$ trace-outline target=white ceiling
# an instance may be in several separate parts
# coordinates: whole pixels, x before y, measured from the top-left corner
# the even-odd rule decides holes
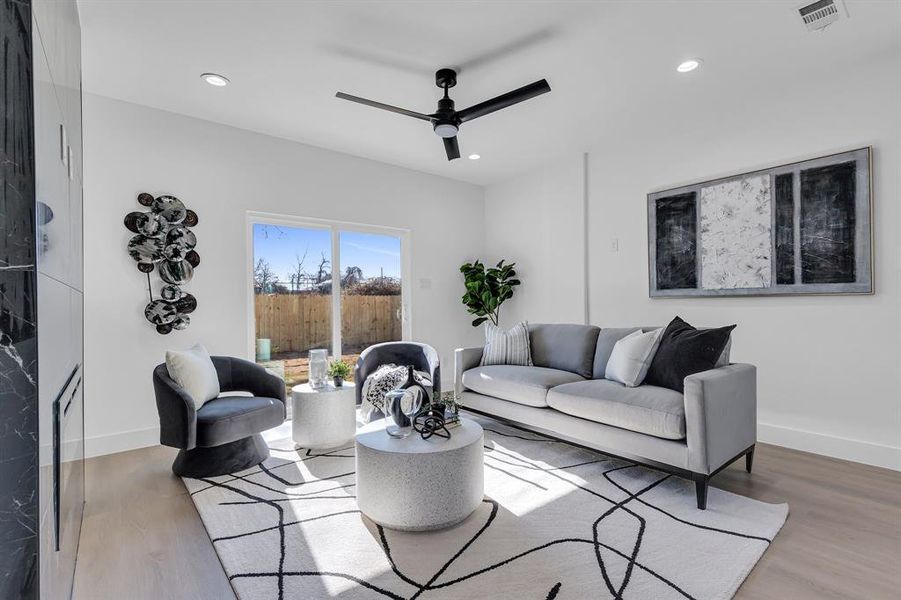
[[[648,115],[672,114],[673,119],[703,114],[705,105],[732,101],[753,88],[802,85],[813,78],[840,77],[843,70],[901,53],[901,0],[847,0],[851,18],[820,33],[806,33],[793,10],[798,1],[512,2],[333,2],[248,0],[114,1],[79,0],[83,30],[84,90],[91,92],[479,184],[502,180],[591,146],[592,142]],[[441,91],[434,84],[434,70],[447,66],[459,66],[458,84],[451,94],[459,109],[544,77],[550,82],[553,92],[463,125],[459,138],[463,159],[447,163],[441,142],[427,123],[334,98],[338,90],[422,112],[432,112]],[[702,56],[704,67],[687,75],[676,74],[675,66],[685,58]],[[233,83],[217,89],[199,80],[200,72],[224,73]],[[469,153],[480,153],[480,161],[466,160]]]

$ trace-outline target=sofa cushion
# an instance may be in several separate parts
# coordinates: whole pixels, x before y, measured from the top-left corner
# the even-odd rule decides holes
[[[486,323],[484,327],[486,342],[482,355],[481,366],[494,365],[509,365],[532,366],[529,342],[528,322],[521,322],[506,331],[491,323]]]
[[[684,380],[687,376],[714,368],[718,364],[735,325],[709,329],[697,329],[676,316],[664,331],[656,353],[647,372],[646,380],[649,384],[668,388],[681,393],[684,389]]]
[[[549,389],[556,386],[577,381],[583,381],[582,377],[570,372],[556,369],[507,365],[492,365],[466,370],[462,376],[462,382],[465,388],[478,393],[529,406],[540,407],[547,407],[546,397]]]
[[[568,371],[586,378],[591,377],[599,330],[596,326],[573,324],[529,324],[532,361],[535,366]]]
[[[668,389],[647,385],[629,388],[620,383],[601,379],[565,384],[550,390],[547,396],[548,405],[558,411],[588,420],[666,439],[684,439],[686,432],[683,394]]]
[[[593,362],[593,372],[592,377],[596,379],[601,379],[605,378],[606,367],[615,344],[621,339],[634,332],[643,330],[639,327],[630,327],[626,328],[602,328],[599,333],[596,345]]]
[[[197,447],[210,447],[232,442],[280,425],[285,420],[285,405],[281,400],[264,397],[242,396],[222,396],[205,403],[197,412]]]

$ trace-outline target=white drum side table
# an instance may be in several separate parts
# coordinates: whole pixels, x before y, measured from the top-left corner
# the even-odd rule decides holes
[[[463,418],[460,426],[451,429],[451,439],[447,440],[434,436],[426,441],[416,432],[403,439],[390,438],[385,431],[385,420],[378,420],[359,429],[355,437],[357,500],[360,510],[373,521],[390,529],[413,531],[433,530],[451,526],[467,518],[481,503],[484,493],[483,428],[474,421]]]
[[[348,443],[353,439],[356,428],[356,412],[355,387],[353,382],[345,382],[342,387],[336,387],[330,383],[318,390],[307,383],[292,387],[292,436],[295,443],[302,447],[315,449],[336,447]]]

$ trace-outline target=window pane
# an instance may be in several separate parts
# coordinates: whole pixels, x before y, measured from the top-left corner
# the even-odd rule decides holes
[[[343,359],[353,365],[362,350],[375,343],[400,340],[402,335],[401,272],[401,243],[398,237],[387,235],[340,231],[341,293],[342,318],[341,331]]]
[[[254,270],[254,301],[257,362],[283,375],[288,387],[308,381],[309,371],[309,350],[322,347],[332,353],[331,242],[329,230],[256,223],[253,228]]]

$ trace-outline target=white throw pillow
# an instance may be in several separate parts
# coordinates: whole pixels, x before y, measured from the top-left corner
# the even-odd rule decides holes
[[[219,382],[215,367],[206,349],[201,344],[197,344],[191,348],[183,351],[166,351],[166,366],[171,378],[190,395],[195,404],[195,409],[199,409],[204,403],[218,396],[220,392]]]
[[[522,322],[505,331],[490,323],[486,324],[485,332],[486,336],[486,344],[483,351],[481,366],[494,365],[509,365],[532,366],[528,322]]]
[[[622,383],[628,387],[636,387],[643,382],[658,346],[663,329],[659,329],[645,333],[636,331],[617,341],[608,360],[605,371],[605,378]]]

